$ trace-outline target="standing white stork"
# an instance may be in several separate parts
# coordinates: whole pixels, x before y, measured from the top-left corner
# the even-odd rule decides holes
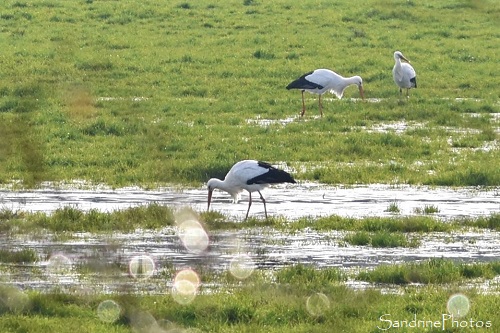
[[[416,73],[413,67],[409,63],[411,62],[399,51],[395,51],[394,56],[395,64],[393,68],[393,79],[396,84],[400,89],[400,94],[402,94],[402,89],[406,87],[407,98],[409,95],[409,89],[413,88],[417,88]],[[404,63],[402,63],[401,60],[407,61]]]
[[[219,179],[215,178],[210,179],[207,184],[208,190],[208,206],[207,211],[209,210],[212,196],[214,189],[219,189],[227,192],[232,196],[234,204],[238,202],[240,192],[246,189],[249,193],[249,202],[245,220],[247,219],[252,201],[251,192],[258,192],[264,205],[266,220],[267,214],[266,202],[260,191],[271,184],[282,183],[297,183],[290,174],[274,167],[270,164],[265,162],[253,160],[243,160],[235,164],[226,175],[223,181]]]
[[[328,69],[317,69],[303,75],[289,84],[286,89],[302,89],[302,97],[303,107],[301,115],[302,117],[305,113],[304,92],[305,91],[319,95],[319,108],[321,116],[323,116],[321,98],[322,94],[328,91],[336,95],[338,99],[342,98],[345,89],[350,85],[357,85],[361,96],[364,100],[364,94],[362,80],[361,76],[356,76],[345,78],[338,74]]]

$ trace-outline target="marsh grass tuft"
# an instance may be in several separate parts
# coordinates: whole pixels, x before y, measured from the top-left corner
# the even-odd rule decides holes
[[[319,270],[314,267],[301,264],[291,266],[282,269],[277,272],[275,277],[277,282],[284,285],[305,286],[309,288],[321,290],[321,288],[326,286],[347,280],[347,277],[342,271],[337,268],[328,268]]]
[[[431,205],[425,205],[423,208],[419,207],[415,207],[413,211],[414,211],[415,214],[432,214],[437,213],[439,212],[439,208],[437,206]]]
[[[398,203],[396,202],[392,202],[387,208],[385,211],[387,212],[396,213],[400,213],[400,209]]]
[[[485,228],[500,231],[500,213],[494,213],[489,216],[483,217],[479,217],[476,219],[468,219],[464,218],[464,219],[457,220],[457,224],[470,227],[483,228]]]
[[[423,210],[425,214],[431,214],[438,213],[440,211],[438,207],[433,205],[425,205]]]
[[[343,239],[352,245],[359,245],[361,246],[370,245],[376,248],[382,248],[405,247],[419,247],[419,242],[415,237],[409,241],[408,236],[407,236],[400,232],[392,232],[382,231],[371,233],[365,231],[361,231],[347,236]]]
[[[460,282],[465,279],[480,278],[490,279],[498,274],[499,266],[499,262],[470,264],[456,262],[448,259],[432,259],[426,261],[408,264],[388,265],[381,265],[370,271],[359,272],[355,279],[366,281],[373,283],[406,284],[412,283],[435,284],[443,284]]]
[[[0,262],[5,263],[33,263],[39,260],[37,252],[35,250],[28,248],[24,248],[26,249],[12,251],[4,249],[0,250]]]
[[[286,232],[293,232],[306,229],[318,231],[341,230],[359,233],[351,240],[356,244],[369,244],[361,240],[375,233],[380,233],[382,241],[385,237],[398,238],[397,234],[408,233],[447,232],[472,227],[484,229],[500,230],[500,214],[493,214],[489,216],[473,218],[467,218],[463,217],[444,222],[427,215],[406,216],[398,217],[375,217],[353,218],[334,215],[319,218],[305,217],[295,220],[288,220],[281,216],[274,216],[267,219],[251,218],[244,222],[214,211],[204,212],[195,212],[211,231],[222,230],[257,228],[272,228]],[[0,210],[0,229],[7,232],[23,233],[30,230],[45,229],[54,232],[105,232],[116,231],[129,232],[139,228],[146,229],[158,229],[175,225],[175,209],[157,203],[153,203],[148,205],[133,207],[119,211],[103,212],[92,210],[87,212],[68,206],[56,210],[53,214],[22,212],[18,212],[7,209]],[[413,239],[407,245],[413,246]]]
[[[357,232],[353,234],[345,236],[344,240],[352,245],[363,246],[370,245],[371,241],[371,236],[368,232],[362,231],[361,232]]]
[[[54,232],[103,232],[122,231],[129,232],[140,228],[149,229],[158,229],[167,226],[174,226],[175,220],[173,210],[167,207],[157,204],[151,204],[149,205],[130,208],[122,211],[117,211],[113,213],[100,212],[96,210],[91,210],[86,212],[70,207],[66,207],[58,209],[50,216],[42,214],[36,214],[26,218],[33,225]]]
[[[299,229],[307,227],[317,231],[330,230],[362,231],[375,232],[379,231],[396,232],[444,232],[452,230],[454,228],[453,224],[445,223],[427,216],[386,217],[369,217],[358,219],[333,215],[326,217],[321,217],[316,219],[306,218],[302,218],[289,224],[288,228],[293,229]]]

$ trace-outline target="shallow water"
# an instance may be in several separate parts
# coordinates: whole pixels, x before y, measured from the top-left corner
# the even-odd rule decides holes
[[[49,235],[0,236],[0,249],[13,249],[32,248],[38,252],[42,261],[28,265],[0,265],[1,276],[0,283],[14,284],[22,289],[49,290],[56,288],[79,293],[96,292],[114,293],[118,292],[165,293],[172,287],[172,272],[188,267],[198,271],[219,273],[227,270],[232,259],[238,253],[248,254],[259,270],[272,270],[297,263],[311,264],[317,267],[337,267],[351,271],[389,264],[436,258],[447,258],[465,262],[484,262],[498,259],[500,255],[500,233],[482,230],[463,233],[438,233],[408,236],[421,238],[421,245],[416,248],[375,248],[367,246],[351,246],[344,243],[345,231],[320,232],[305,230],[289,234],[270,229],[256,229],[208,233],[209,243],[207,250],[191,253],[183,245],[174,227],[158,231],[139,231],[129,234],[118,233],[107,235],[78,234],[69,240],[59,240]],[[396,203],[400,210],[399,215],[413,215],[418,210],[431,205],[440,211],[434,215],[444,220],[464,216],[482,216],[500,212],[500,195],[498,189],[482,190],[471,188],[440,188],[376,185],[348,187],[334,187],[311,183],[304,183],[292,186],[278,186],[264,190],[269,214],[295,219],[305,216],[337,215],[357,217],[393,215],[386,211],[390,204]],[[151,191],[134,188],[112,190],[103,188],[79,189],[48,187],[40,190],[19,192],[3,189],[0,193],[0,206],[5,209],[50,212],[67,205],[83,210],[94,209],[108,211],[153,203],[165,204],[174,207],[189,206],[201,211],[206,209],[206,188],[183,189],[167,188]],[[211,208],[242,219],[246,213],[248,196],[244,194],[239,204],[231,204],[229,196],[222,192],[215,192]],[[153,259],[156,268],[150,279],[134,279],[126,272],[130,261],[136,255],[146,255]],[[53,254],[63,254],[70,264],[69,270],[54,273],[50,259]],[[249,213],[263,218],[263,204],[256,197]],[[204,282],[203,287],[209,289],[215,286],[216,282]],[[354,287],[367,287],[362,283],[350,283]],[[87,267],[87,274],[81,274],[81,267]]]
[[[239,253],[248,254],[258,270],[271,270],[299,263],[321,267],[336,267],[350,271],[374,267],[381,264],[390,264],[423,260],[433,258],[445,258],[466,262],[485,262],[498,259],[500,255],[500,233],[487,231],[444,234],[430,234],[422,236],[421,245],[417,248],[376,248],[365,246],[347,246],[343,240],[345,232],[332,231],[320,233],[306,230],[292,234],[286,234],[268,229],[260,229],[218,232],[209,235],[211,245],[202,253],[192,253],[185,249],[173,229],[169,228],[159,232],[138,232],[130,234],[116,234],[104,236],[80,235],[75,239],[64,241],[41,239],[11,238],[2,240],[1,249],[31,248],[36,249],[44,260],[32,265],[20,265],[2,268],[2,282],[14,284],[23,289],[32,289],[44,291],[59,288],[72,292],[113,292],[129,291],[145,293],[166,293],[172,286],[172,272],[191,267],[196,272],[208,272],[221,273],[227,270],[232,259]],[[128,274],[127,267],[132,258],[138,255],[148,255],[155,264],[155,270],[151,279],[133,279]],[[62,273],[50,270],[50,255],[62,254],[70,261],[71,267]],[[217,282],[205,283],[204,287],[211,289]],[[77,268],[87,267],[85,275]]]
[[[484,190],[471,187],[461,188],[425,187],[377,185],[369,185],[346,187],[336,187],[313,183],[301,183],[294,185],[281,185],[270,187],[262,192],[266,199],[268,215],[284,216],[290,219],[296,219],[306,216],[323,216],[332,214],[351,217],[378,216],[390,216],[394,214],[386,211],[391,204],[396,204],[400,211],[399,215],[410,215],[431,205],[440,211],[432,215],[444,219],[466,216],[472,217],[487,215],[500,212],[500,188]],[[177,207],[189,206],[198,211],[207,210],[207,190],[203,188],[180,189],[176,188],[167,188],[151,191],[134,188],[125,188],[113,190],[104,188],[82,190],[67,188],[46,187],[42,189],[29,191],[20,191],[0,190],[0,208],[14,210],[49,213],[66,205],[85,211],[92,210],[109,211],[156,203]],[[212,200],[211,209],[243,219],[248,207],[248,193],[243,192],[239,204],[232,204],[230,196],[226,193],[216,190]],[[250,211],[251,216],[264,217],[263,204],[255,193]]]

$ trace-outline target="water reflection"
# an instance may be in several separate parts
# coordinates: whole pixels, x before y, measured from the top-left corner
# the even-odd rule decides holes
[[[130,234],[117,233],[105,235],[77,234],[67,241],[49,236],[40,237],[0,235],[0,249],[30,248],[36,250],[41,261],[27,265],[3,265],[0,283],[12,284],[22,289],[49,290],[56,288],[75,293],[106,293],[127,292],[168,294],[174,289],[185,290],[189,285],[174,286],[175,276],[179,271],[226,273],[232,267],[244,278],[254,270],[272,270],[298,263],[311,264],[317,267],[338,267],[345,270],[354,270],[389,263],[397,263],[436,258],[450,258],[465,262],[485,262],[500,258],[500,232],[474,231],[465,233],[423,234],[419,248],[376,248],[365,246],[350,246],[344,242],[345,231],[318,232],[305,230],[289,234],[270,229],[259,229],[213,232],[202,228],[196,223],[197,231],[179,232],[179,226],[158,231],[140,231]],[[296,186],[276,186],[265,191],[269,215],[281,215],[291,219],[307,216],[337,215],[354,217],[394,215],[386,209],[392,204],[397,203],[400,215],[412,215],[422,212],[424,207],[431,205],[438,210],[432,215],[444,220],[464,216],[473,217],[500,212],[500,197],[498,189],[480,190],[473,188],[440,188],[376,185],[345,187],[335,187],[312,183],[303,183]],[[4,209],[50,213],[67,205],[86,211],[92,209],[109,211],[154,203],[164,204],[178,208],[187,206],[199,211],[206,210],[206,188],[189,189],[165,188],[154,191],[147,191],[137,188],[128,188],[113,190],[103,188],[81,189],[47,187],[31,191],[0,190],[0,206]],[[240,204],[231,204],[228,196],[221,192],[214,194],[213,209],[243,219],[247,206],[245,193]],[[142,277],[147,273],[148,278],[130,278],[131,261],[133,270]],[[202,282],[203,290],[215,286],[217,282]],[[263,217],[263,208],[256,205],[255,213]],[[64,269],[69,270],[68,274],[58,274]],[[136,258],[143,258],[136,264]],[[359,283],[350,285],[359,287]]]
[[[433,216],[445,219],[463,216],[471,217],[485,215],[500,211],[500,193],[498,189],[483,190],[470,187],[462,188],[430,187],[422,186],[418,187],[410,186],[369,185],[346,187],[327,186],[315,183],[302,183],[295,185],[280,185],[267,189],[263,193],[268,203],[268,214],[273,215],[281,215],[293,220],[305,216],[321,216],[333,214],[352,217],[379,216],[389,216],[393,214],[386,210],[392,204],[397,204],[401,215],[413,215],[427,206],[432,205],[439,210]],[[174,207],[191,207],[198,211],[206,210],[207,192],[205,188],[180,189],[176,188],[164,188],[153,191],[149,191],[134,187],[113,190],[100,188],[87,190],[82,190],[47,187],[42,189],[29,191],[20,191],[0,190],[0,207],[6,209],[49,213],[66,205],[85,211],[96,209],[100,211],[111,211],[155,203],[165,204]],[[222,192],[215,192],[211,209],[243,219],[246,212],[248,196],[243,192],[240,204],[232,204],[229,196]],[[263,207],[256,205],[252,215],[264,217]]]
[[[365,246],[347,246],[343,240],[345,232],[334,231],[326,232],[303,231],[287,234],[269,229],[260,229],[216,232],[211,234],[210,248],[202,253],[194,253],[186,250],[173,230],[169,228],[157,233],[149,232],[138,232],[131,234],[116,234],[105,236],[98,236],[87,234],[77,235],[76,239],[65,241],[32,240],[26,245],[26,239],[1,238],[1,249],[28,246],[37,250],[41,258],[48,252],[63,253],[72,259],[72,272],[63,279],[54,280],[47,262],[42,262],[31,265],[22,265],[3,267],[10,273],[3,275],[2,282],[10,282],[24,289],[48,290],[58,288],[68,292],[116,292],[169,293],[174,286],[175,276],[180,271],[201,271],[205,273],[212,272],[216,275],[227,271],[234,260],[236,252],[241,251],[240,243],[244,243],[248,252],[244,258],[251,258],[252,269],[265,270],[273,270],[298,263],[309,264],[319,267],[337,267],[348,270],[377,266],[381,264],[406,262],[436,258],[450,258],[465,262],[484,262],[496,260],[500,257],[500,232],[482,231],[464,233],[424,234],[420,248],[376,248]],[[130,261],[139,254],[147,254],[156,265],[156,273],[148,279],[131,279],[128,270]]]

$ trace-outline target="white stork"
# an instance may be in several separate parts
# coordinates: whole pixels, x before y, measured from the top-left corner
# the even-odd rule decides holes
[[[270,164],[265,162],[253,160],[245,160],[235,163],[223,180],[215,178],[210,179],[207,184],[208,190],[208,206],[207,210],[209,210],[212,196],[214,189],[219,189],[227,192],[232,196],[234,204],[238,202],[240,192],[246,189],[249,193],[249,202],[245,220],[247,219],[252,201],[251,192],[258,192],[264,205],[266,220],[267,216],[266,202],[260,191],[271,184],[282,183],[297,183],[290,174],[274,167]]]
[[[360,76],[356,76],[345,78],[338,74],[328,69],[317,69],[303,75],[289,84],[285,89],[298,89],[302,90],[302,97],[303,107],[301,115],[302,117],[305,113],[304,92],[305,91],[319,95],[319,108],[321,116],[323,116],[321,99],[321,95],[328,91],[337,96],[337,98],[341,99],[346,88],[350,85],[358,85],[360,96],[364,99],[362,79]]]
[[[416,73],[413,67],[409,63],[411,62],[399,51],[395,51],[394,56],[395,64],[393,68],[393,79],[396,84],[400,89],[400,94],[402,94],[402,89],[406,87],[407,98],[409,95],[409,89],[413,88],[417,88]],[[402,63],[401,60],[407,61],[404,63]]]

